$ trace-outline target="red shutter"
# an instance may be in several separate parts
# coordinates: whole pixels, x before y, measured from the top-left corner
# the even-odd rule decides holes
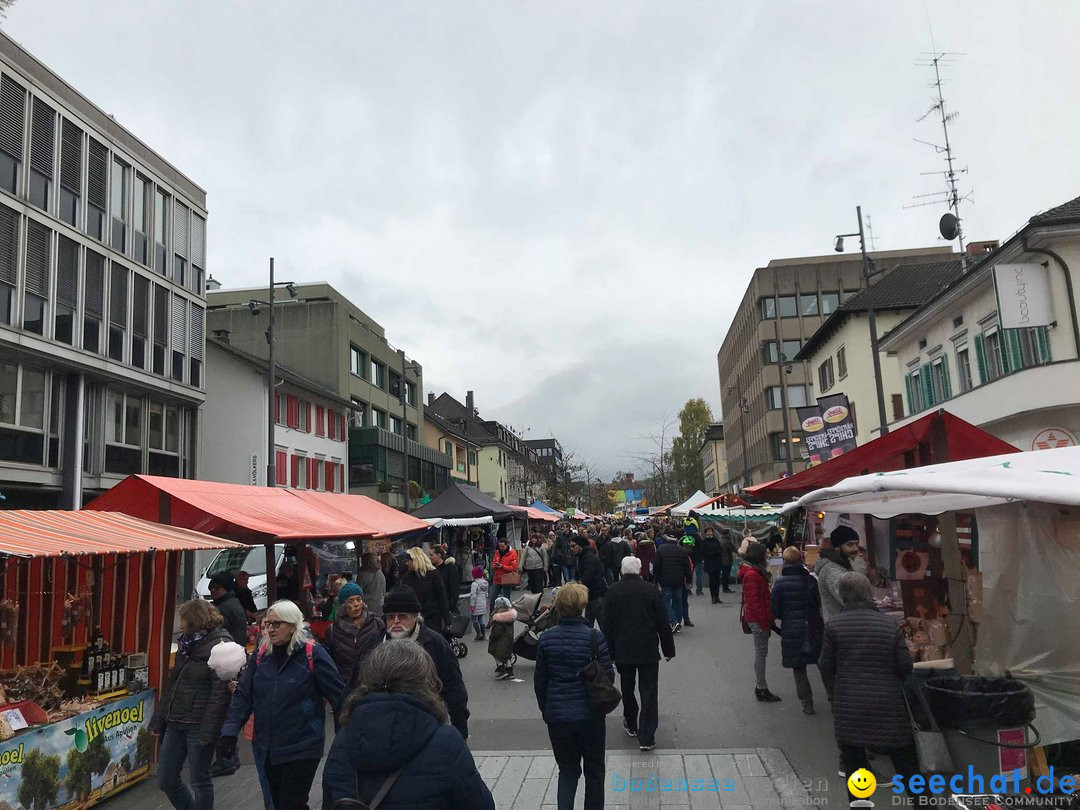
[[[305,423],[307,426],[307,432],[310,433],[312,432],[312,413],[311,404],[308,400],[303,403],[305,410]]]
[[[319,461],[314,458],[309,459],[308,482],[308,488],[312,490],[318,490],[319,474]]]
[[[315,431],[316,435],[321,436],[325,435],[324,422],[324,408],[321,406],[316,406],[315,411]]]
[[[328,438],[332,440],[336,440],[337,419],[336,415],[332,409],[327,411],[327,422]]]
[[[345,478],[345,467],[343,463],[338,466],[339,491],[343,493],[347,491],[347,484]]]
[[[326,488],[327,491],[331,492],[335,491],[336,466],[333,461],[327,460],[324,465]]]
[[[291,462],[291,486],[296,489],[299,485],[300,457],[296,455],[292,455],[290,460]]]
[[[297,398],[292,395],[287,395],[287,427],[295,429],[298,427],[298,422],[299,404]]]
[[[283,486],[288,484],[287,454],[283,451],[277,451],[275,454],[275,465],[276,483]]]

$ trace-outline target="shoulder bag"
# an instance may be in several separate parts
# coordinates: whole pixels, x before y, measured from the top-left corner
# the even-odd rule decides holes
[[[334,802],[331,810],[376,810],[382,803],[402,772],[403,768],[398,769],[386,778],[373,798],[369,802],[361,799],[343,798]]]
[[[753,631],[749,624],[745,619],[744,615],[745,603],[745,585],[742,592],[740,608],[740,618],[743,634],[752,634]]]
[[[604,668],[598,659],[598,650],[597,631],[594,627],[590,630],[591,652],[591,657],[588,663],[578,672],[585,684],[590,705],[597,711],[603,715],[609,714],[621,704],[621,694],[609,678]]]

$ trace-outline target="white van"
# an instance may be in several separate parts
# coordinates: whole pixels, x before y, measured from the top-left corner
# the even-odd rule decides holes
[[[216,574],[223,571],[237,572],[243,570],[249,574],[248,586],[252,592],[253,598],[257,609],[262,610],[267,607],[266,551],[264,546],[255,546],[250,548],[233,548],[221,550],[214,558],[198,582],[192,598],[209,599],[209,581]],[[285,545],[275,545],[275,574],[280,568],[283,561]]]

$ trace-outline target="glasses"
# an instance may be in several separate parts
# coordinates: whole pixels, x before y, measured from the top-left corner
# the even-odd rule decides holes
[[[277,629],[284,624],[288,623],[281,620],[263,620],[260,625],[265,629]]]

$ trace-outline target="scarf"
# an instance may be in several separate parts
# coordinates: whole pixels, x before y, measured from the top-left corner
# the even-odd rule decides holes
[[[192,634],[181,634],[177,640],[177,653],[185,657],[190,657],[190,654],[195,645],[205,637],[204,631]]]

